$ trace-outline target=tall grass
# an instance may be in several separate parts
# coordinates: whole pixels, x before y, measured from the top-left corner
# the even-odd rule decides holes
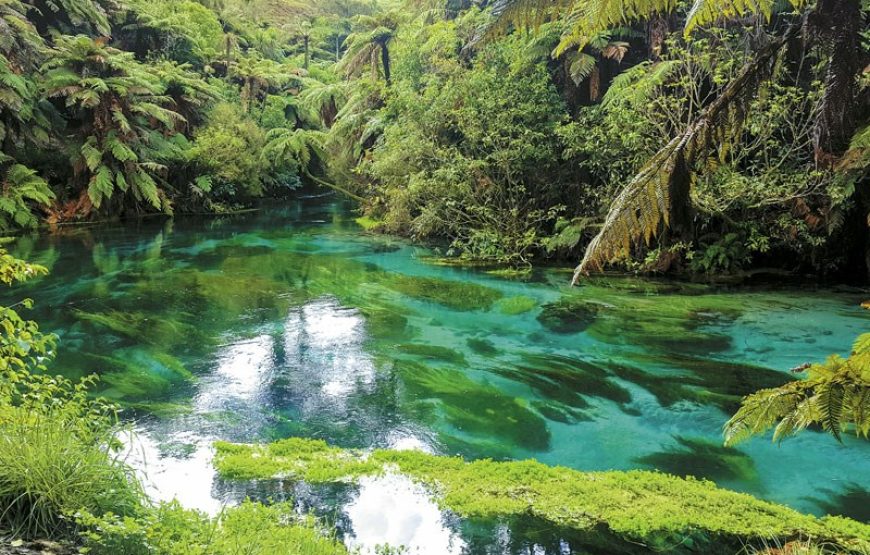
[[[99,514],[109,512],[131,516],[142,509],[145,496],[131,469],[115,455],[117,445],[113,434],[115,421],[113,407],[87,397],[86,388],[90,381],[77,385],[60,378],[18,373],[15,388],[5,388],[6,396],[0,396],[0,529],[19,537],[68,537],[75,533],[74,513],[83,509]]]

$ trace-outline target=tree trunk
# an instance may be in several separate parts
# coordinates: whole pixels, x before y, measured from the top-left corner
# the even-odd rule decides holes
[[[830,57],[825,76],[825,89],[814,135],[816,161],[829,167],[846,150],[860,120],[857,113],[858,85],[857,78],[868,56],[861,46],[860,35],[863,19],[859,0],[821,0],[808,22],[810,31]]]
[[[381,55],[384,74],[385,81],[388,86],[391,84],[391,65],[389,52],[387,44],[381,44]]]
[[[307,70],[309,69],[309,64],[310,56],[309,45],[310,37],[306,35],[303,37],[304,49],[304,69]]]
[[[647,42],[649,50],[648,55],[650,60],[654,62],[660,61],[664,51],[665,41],[670,30],[668,15],[657,13],[651,16],[647,26]]]

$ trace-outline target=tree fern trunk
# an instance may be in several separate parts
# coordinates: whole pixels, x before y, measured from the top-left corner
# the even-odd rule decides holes
[[[389,50],[387,44],[381,44],[381,53],[384,76],[387,85],[389,86],[391,82],[391,64]]]
[[[815,130],[815,154],[818,162],[829,165],[848,148],[849,143],[859,121],[856,113],[858,94],[857,77],[867,59],[867,54],[861,46],[860,33],[863,27],[860,0],[821,0],[809,21],[810,29],[830,56],[825,78],[825,89],[820,113]]]
[[[664,47],[665,41],[670,31],[670,24],[668,16],[664,14],[657,13],[652,15],[647,25],[647,34],[648,56],[651,61],[659,61],[664,51]]]

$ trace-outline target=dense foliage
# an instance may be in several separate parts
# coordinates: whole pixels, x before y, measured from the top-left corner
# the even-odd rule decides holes
[[[0,11],[0,231],[36,226],[40,220],[55,223],[155,212],[226,210],[265,195],[282,195],[300,185],[300,177],[317,167],[318,160],[307,149],[318,140],[319,121],[299,99],[301,93],[336,81],[331,67],[348,32],[348,18],[371,8],[350,2],[335,6],[320,9],[260,1],[210,2],[69,0],[58,5],[33,0],[3,0]],[[297,141],[288,148],[287,136]]]
[[[715,276],[768,267],[819,274],[866,275],[868,258],[868,99],[866,11],[857,0],[824,0],[776,4],[697,1],[686,7],[669,2],[585,3],[507,0],[494,7],[487,2],[378,4],[342,0],[310,5],[282,0],[152,1],[70,0],[51,10],[36,0],[4,0],[0,12],[0,229],[154,212],[212,212],[245,205],[264,195],[281,196],[304,184],[331,187],[359,201],[368,227],[444,245],[446,254],[522,267],[542,258],[574,258],[586,250],[582,273],[616,263],[627,269]],[[740,19],[718,18],[719,9]]]

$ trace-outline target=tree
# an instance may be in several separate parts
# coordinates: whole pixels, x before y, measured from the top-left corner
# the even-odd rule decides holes
[[[824,363],[808,365],[798,370],[807,372],[807,378],[789,383],[777,388],[761,390],[744,398],[740,410],[725,424],[724,433],[726,445],[731,445],[774,428],[773,441],[780,441],[815,424],[841,441],[841,434],[849,430],[858,437],[870,438],[870,333],[858,337],[848,358],[832,355]]]
[[[82,36],[58,38],[50,60],[42,67],[45,73],[44,92],[48,98],[62,99],[71,130],[80,141],[72,156],[74,192],[80,192],[76,205],[80,214],[87,215],[93,209],[107,208],[113,203],[112,212],[118,213],[124,206],[139,209],[143,204],[165,212],[171,212],[170,200],[158,184],[166,168],[157,162],[172,145],[165,139],[174,135],[184,118],[170,108],[172,100],[164,95],[165,87],[152,69],[135,61],[133,55],[108,47],[101,41]]]
[[[389,45],[394,38],[399,24],[397,16],[393,13],[387,13],[374,16],[358,16],[355,31],[349,35],[345,41],[346,51],[340,63],[340,67],[348,76],[357,75],[368,67],[374,79],[382,74],[388,86],[391,82],[391,62]]]
[[[721,98],[648,161],[614,203],[598,234],[588,247],[583,260],[575,272],[574,283],[582,275],[628,253],[633,243],[649,240],[672,227],[677,238],[685,233],[692,211],[689,187],[695,169],[692,164],[706,151],[712,137],[740,124],[743,119],[745,103],[771,75],[772,62],[788,42],[797,37],[798,24],[793,24],[772,42],[758,50],[757,59],[749,63],[738,82],[723,89]],[[822,0],[804,14],[808,33],[828,55],[824,97],[820,116],[816,123],[816,156],[819,161],[835,159],[844,153],[857,126],[855,114],[860,113],[856,82],[859,71],[866,65],[867,53],[860,48],[861,14],[859,0]],[[488,30],[489,34],[503,32],[513,25],[537,25],[551,17],[565,17],[570,23],[559,47],[575,46],[582,49],[599,33],[618,26],[658,17],[675,9],[677,4],[668,0],[630,0],[618,3],[577,1],[564,3],[552,3],[541,0],[504,0],[496,10],[496,18]],[[774,13],[774,2],[743,2],[739,0],[695,0],[687,13],[684,30],[687,35],[700,26],[719,23],[723,18],[751,15],[769,21]],[[793,8],[804,8],[805,0],[790,0]],[[848,122],[846,114],[854,114]]]

